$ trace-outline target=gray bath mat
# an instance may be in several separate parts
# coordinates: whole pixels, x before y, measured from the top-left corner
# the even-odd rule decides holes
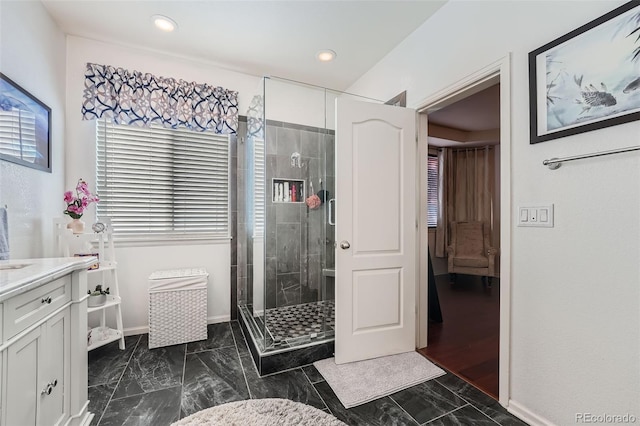
[[[334,358],[318,361],[313,364],[325,379],[345,408],[350,408],[399,391],[445,374],[445,372],[416,352],[407,352],[401,354],[338,365],[334,363]]]

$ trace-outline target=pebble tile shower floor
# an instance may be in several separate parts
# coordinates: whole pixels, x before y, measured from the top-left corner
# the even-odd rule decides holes
[[[287,342],[306,337],[314,333],[329,332],[333,332],[335,323],[335,305],[334,301],[322,301],[267,309],[267,331],[274,342]],[[263,324],[263,317],[258,317],[259,326]]]
[[[102,426],[140,425],[167,426],[181,418],[206,408],[232,401],[262,398],[286,398],[325,410],[350,425],[448,425],[456,424],[491,425],[526,425],[501,407],[499,403],[450,373],[438,378],[351,409],[345,409],[322,377],[312,365],[302,367],[259,378],[254,366],[238,321],[208,325],[208,340],[149,350],[147,335],[126,336],[126,350],[120,352],[116,342],[89,352],[89,410],[95,414],[92,424]]]

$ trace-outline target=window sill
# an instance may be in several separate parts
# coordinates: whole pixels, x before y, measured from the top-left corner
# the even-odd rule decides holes
[[[194,245],[207,245],[228,244],[232,238],[228,236],[198,235],[146,235],[142,236],[128,235],[122,235],[118,236],[114,236],[114,245],[117,247],[136,247]]]

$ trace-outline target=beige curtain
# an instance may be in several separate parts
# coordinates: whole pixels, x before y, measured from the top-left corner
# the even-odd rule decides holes
[[[436,233],[436,257],[447,257],[446,249],[448,242],[450,223],[454,221],[482,221],[490,224],[493,230],[493,201],[495,190],[495,158],[493,147],[488,146],[479,148],[459,149],[444,148],[440,156],[440,175],[441,181],[439,197],[439,204],[440,208]]]

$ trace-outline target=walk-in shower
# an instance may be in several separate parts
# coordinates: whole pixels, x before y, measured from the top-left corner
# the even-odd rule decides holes
[[[238,150],[238,296],[239,316],[257,366],[262,375],[332,356],[334,333],[334,204],[336,190],[334,168],[334,133],[335,99],[344,93],[273,77],[263,79],[240,127]]]

